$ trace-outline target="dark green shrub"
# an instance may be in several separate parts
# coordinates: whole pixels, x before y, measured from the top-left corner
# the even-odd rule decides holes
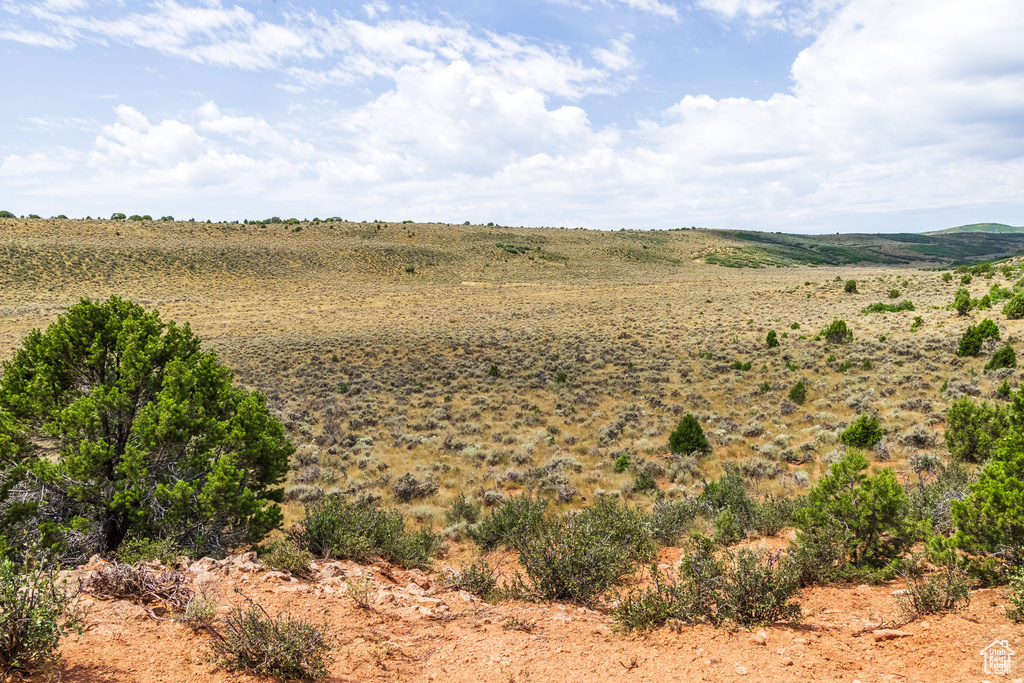
[[[975,463],[987,461],[992,455],[996,443],[1003,433],[1006,426],[1005,419],[999,408],[984,402],[978,404],[968,397],[961,397],[951,404],[946,413],[946,427],[944,438],[952,456],[955,460]]]
[[[1003,306],[1002,313],[1010,319],[1017,319],[1024,318],[1024,293],[1017,293]]]
[[[851,448],[808,493],[807,502],[796,514],[797,544],[811,543],[818,546],[831,543],[840,563],[877,568],[884,566],[907,550],[921,535],[920,524],[912,519],[909,496],[890,468],[883,468],[873,475],[867,476],[868,461],[860,451]],[[830,551],[819,547],[815,552],[828,556]]]
[[[835,344],[841,344],[850,342],[853,338],[853,333],[848,328],[844,320],[838,319],[834,319],[832,323],[821,332],[821,336],[825,338],[828,343]]]
[[[960,282],[965,285],[970,284],[972,281],[972,275],[970,274],[965,274],[961,276]]]
[[[111,220],[126,220],[127,218],[125,214],[120,212],[116,212],[111,215],[110,221]]]
[[[983,340],[985,339],[992,338],[998,340],[1001,338],[998,326],[990,319],[985,319],[976,325],[977,332]]]
[[[487,374],[491,377],[498,378],[502,377],[500,370],[496,364],[492,364],[489,369]]]
[[[599,498],[593,505],[547,520],[531,534],[519,534],[513,542],[519,553],[519,560],[530,580],[535,593],[544,600],[569,600],[588,603],[608,589],[619,578],[634,571],[638,565],[654,557],[655,545],[641,512],[619,504],[612,498]]]
[[[733,363],[732,370],[743,371],[748,371],[752,368],[752,363],[748,361],[749,362],[744,363],[738,360]]]
[[[767,333],[766,342],[768,348],[774,348],[779,346],[777,335],[775,330],[771,330]]]
[[[22,561],[16,561],[8,557],[0,557],[0,669],[5,680],[23,677],[39,672],[50,676],[58,673],[55,666],[60,659],[59,646],[63,637],[72,632],[83,633],[83,615],[77,604],[77,590],[72,590],[59,578],[55,567],[30,549]]]
[[[942,279],[944,282],[948,282],[952,281],[953,277],[952,273],[946,272],[942,274]]]
[[[1018,391],[1012,395],[1010,404],[1002,411],[1002,432],[993,447],[987,443],[991,458],[964,499],[952,502],[952,514],[958,530],[953,545],[973,553],[993,553],[1009,549],[1019,557],[1024,556],[1024,464],[1024,392]],[[992,429],[982,421],[981,428]]]
[[[1017,368],[1017,361],[1015,351],[1008,342],[1006,345],[995,352],[989,362],[985,365],[984,370],[989,371],[1007,368]]]
[[[844,293],[857,293],[857,285],[856,281],[851,279],[846,281],[844,285]]]
[[[979,355],[984,341],[979,332],[976,326],[969,326],[962,335],[959,341],[958,346],[955,352],[957,356],[966,357],[975,357]]]
[[[874,415],[863,414],[841,434],[840,441],[845,444],[854,448],[871,449],[883,438],[883,432],[877,419]]]
[[[262,606],[250,600],[248,609],[237,607],[225,617],[217,639],[211,641],[211,660],[220,667],[288,680],[316,680],[328,676],[333,646],[326,623],[318,627],[306,621],[294,619],[288,614],[271,617]]]
[[[257,555],[266,565],[276,570],[289,572],[297,576],[308,576],[311,570],[310,566],[314,558],[310,552],[301,548],[290,538],[281,536],[275,536],[266,540],[256,548]]]
[[[897,298],[899,297],[901,293],[899,290],[895,289],[890,289],[888,293],[888,298],[893,299]]]
[[[694,415],[687,413],[669,436],[669,446],[672,453],[690,454],[695,453],[706,454],[710,453],[712,449],[701,426]]]
[[[0,218],[15,218],[15,214],[9,211],[3,210],[4,211],[0,211]]]
[[[798,405],[802,405],[806,399],[806,387],[802,381],[796,383],[790,390],[788,396],[789,400]]]
[[[765,394],[771,391],[771,386],[768,381],[764,381],[758,388],[759,388],[760,393]]]
[[[952,305],[959,315],[965,315],[972,309],[972,304],[969,290],[963,287],[959,287],[956,291]]]
[[[546,502],[525,495],[509,497],[498,510],[494,511],[469,530],[469,535],[483,551],[490,551],[501,545],[511,545],[518,536],[531,534],[539,528],[543,522]]]
[[[613,464],[613,470],[617,473],[623,473],[627,471],[630,465],[629,455],[624,452],[617,457]]]
[[[336,495],[329,495],[306,507],[306,518],[300,522],[293,536],[317,557],[361,561],[374,557],[380,557],[404,566],[423,567],[437,554],[442,544],[441,538],[428,529],[413,533],[406,532],[404,519],[398,510],[385,511],[371,503],[359,501],[349,502]]]

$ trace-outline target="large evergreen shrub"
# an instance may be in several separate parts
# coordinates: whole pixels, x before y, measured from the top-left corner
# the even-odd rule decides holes
[[[177,546],[199,553],[221,553],[238,542],[256,542],[281,522],[280,489],[293,448],[280,422],[269,413],[263,395],[233,386],[231,371],[219,363],[215,352],[205,352],[187,324],[164,323],[157,313],[113,296],[102,303],[82,298],[44,332],[32,331],[12,360],[5,362],[0,394],[4,449],[18,452],[14,460],[5,460],[0,477],[0,517],[18,512],[22,523],[4,530],[8,536],[33,537],[36,527],[64,545],[64,561],[80,561],[95,553],[113,552],[127,537],[172,539]],[[42,447],[55,450],[55,457],[44,457]]]
[[[712,449],[701,426],[694,415],[687,413],[669,436],[669,445],[672,453],[690,454],[694,453],[709,454]]]

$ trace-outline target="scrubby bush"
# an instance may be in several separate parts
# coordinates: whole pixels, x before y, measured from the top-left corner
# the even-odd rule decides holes
[[[1006,345],[995,352],[989,362],[983,367],[987,371],[1009,368],[1017,368],[1017,361],[1015,351],[1008,342]]]
[[[687,532],[700,511],[700,506],[692,497],[683,500],[673,501],[662,500],[655,503],[646,521],[654,540],[663,545],[675,545]]]
[[[607,497],[598,499],[593,505],[546,520],[531,535],[519,534],[513,542],[519,553],[519,561],[531,581],[533,592],[545,600],[569,600],[588,603],[608,589],[620,577],[635,570],[638,565],[653,558],[655,545],[641,511],[621,505],[615,500]]]
[[[3,210],[4,211],[0,211],[0,218],[15,218],[15,214],[9,211]]]
[[[1024,566],[1012,572],[1009,577],[1009,584],[1010,588],[1008,599],[1010,606],[1006,611],[1006,616],[1016,624],[1024,623]]]
[[[944,282],[948,282],[952,281],[953,277],[952,273],[946,272],[942,274],[942,279]]]
[[[960,568],[946,566],[936,574],[925,577],[915,568],[905,575],[905,592],[896,600],[907,620],[930,615],[961,611],[970,605],[970,586],[966,572]]]
[[[480,505],[467,500],[464,494],[460,492],[459,496],[454,500],[445,514],[446,521],[450,524],[454,524],[464,521],[470,524],[475,524],[479,519],[483,509]]]
[[[469,529],[469,535],[483,551],[490,551],[501,545],[511,545],[518,536],[531,534],[542,525],[546,505],[544,501],[524,495],[510,497],[496,510]]]
[[[63,541],[63,563],[80,562],[94,553],[113,553],[126,538],[172,539],[176,546],[202,554],[215,554],[241,542],[257,542],[282,521],[279,486],[287,472],[292,447],[279,420],[270,414],[264,396],[233,385],[231,371],[219,363],[215,353],[205,351],[186,323],[182,328],[131,302],[114,297],[100,303],[83,298],[43,332],[31,331],[11,361],[4,362],[0,391],[0,411],[14,419],[21,439],[48,450],[30,452],[21,478],[3,492],[9,505],[32,509],[16,533],[31,537],[37,527],[46,530],[48,542]],[[46,451],[56,453],[55,459],[41,456]]]
[[[426,529],[413,533],[406,531],[404,517],[396,510],[386,511],[369,502],[345,500],[338,495],[329,495],[306,508],[306,515],[294,532],[294,538],[317,557],[363,561],[371,557],[380,557],[404,566],[424,567],[439,552],[442,542],[439,536]]]
[[[298,546],[290,537],[275,536],[266,540],[256,548],[257,555],[266,565],[276,570],[289,572],[298,576],[307,576],[310,572],[310,566],[314,558],[312,553]]]
[[[844,293],[857,293],[857,284],[855,280],[851,279],[845,282],[844,287]]]
[[[675,454],[690,454],[694,453],[707,454],[712,450],[704,432],[696,417],[688,413],[677,425],[669,437],[669,443],[670,451]]]
[[[972,302],[969,291],[966,287],[961,287],[956,290],[952,306],[960,315],[965,315],[972,309]]]
[[[838,319],[834,319],[832,323],[821,332],[821,336],[830,344],[841,344],[850,342],[853,338],[853,333],[848,328],[844,320]]]
[[[290,680],[315,680],[326,677],[329,673],[333,646],[327,624],[317,626],[304,620],[294,619],[288,614],[273,617],[260,605],[250,600],[248,609],[237,607],[225,617],[217,638],[211,642],[211,661],[227,669]]]
[[[63,637],[72,632],[82,633],[82,611],[77,607],[76,592],[60,580],[54,567],[31,549],[20,563],[8,557],[0,557],[0,669],[4,679],[26,676],[38,672],[54,675],[56,664],[60,657],[58,648]]]
[[[448,569],[446,579],[446,586],[455,589],[464,590],[488,600],[500,599],[502,592],[496,575],[496,571],[483,556],[474,560],[469,566],[465,566],[460,570]]]
[[[1024,293],[1017,293],[1005,304],[1002,310],[1002,313],[1011,319],[1017,319],[1024,318]]]
[[[883,437],[882,429],[877,418],[868,414],[863,414],[839,436],[841,442],[854,448],[869,449],[873,448]]]
[[[959,342],[956,354],[963,357],[973,357],[979,355],[984,341],[989,338],[1000,339],[1000,333],[998,327],[991,319],[986,319],[976,325],[970,326],[965,330]]]
[[[770,551],[758,552],[745,548],[735,553],[727,552],[720,558],[713,542],[705,536],[695,535],[687,542],[676,581],[669,581],[654,565],[651,569],[653,587],[621,596],[611,612],[618,628],[625,631],[650,629],[674,619],[693,622],[703,620],[717,626],[730,622],[747,628],[781,621],[798,622],[802,616],[800,605],[792,601],[799,593],[798,575],[792,562],[782,554]]]
[[[833,464],[828,473],[808,492],[807,503],[796,514],[797,546],[810,545],[818,556],[834,555],[839,566],[846,564],[876,568],[882,567],[903,553],[920,538],[922,531],[920,524],[912,519],[909,496],[890,468],[883,468],[873,475],[867,475],[868,461],[860,451],[851,448],[843,459]]]
[[[915,308],[912,302],[908,300],[904,300],[895,305],[883,303],[874,303],[864,308],[861,312],[865,314],[874,313],[897,312],[908,311],[914,311]]]
[[[401,502],[409,502],[414,499],[426,497],[436,493],[439,487],[435,478],[428,476],[423,478],[419,478],[411,472],[407,472],[395,480],[391,487],[392,492],[397,500]]]
[[[955,400],[946,411],[946,428],[944,436],[947,447],[955,460],[976,463],[986,461],[992,456],[996,443],[1002,435],[1006,426],[1004,416],[998,407],[990,406],[987,402],[977,403],[967,396]]]
[[[776,330],[771,330],[767,333],[766,342],[768,348],[774,348],[779,346]]]
[[[789,400],[798,405],[802,405],[806,399],[806,388],[803,382],[801,381],[795,384],[790,390],[788,396]]]

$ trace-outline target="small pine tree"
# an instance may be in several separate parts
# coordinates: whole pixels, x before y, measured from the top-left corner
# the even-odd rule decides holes
[[[839,344],[851,342],[853,338],[853,333],[848,328],[844,320],[838,319],[834,319],[832,323],[822,331],[821,335],[825,338],[828,343]]]
[[[774,348],[779,346],[779,344],[776,331],[773,329],[767,333],[766,341],[768,348]]]
[[[857,285],[855,280],[851,279],[846,281],[844,285],[844,293],[857,293]]]
[[[1005,346],[995,352],[989,362],[984,366],[986,371],[996,370],[1006,368],[1017,368],[1017,361],[1015,352],[1011,345],[1007,343]]]
[[[697,419],[691,414],[686,414],[669,437],[669,445],[672,453],[681,453],[686,454],[695,453],[708,454],[712,450],[704,432]]]
[[[802,405],[806,399],[806,387],[802,381],[796,383],[791,389],[789,393],[789,400],[798,405]]]
[[[883,433],[878,420],[873,416],[865,414],[860,416],[856,422],[845,430],[840,437],[841,442],[854,448],[871,449],[882,439]]]
[[[970,294],[966,288],[960,286],[957,290],[954,296],[953,307],[957,311],[959,315],[965,315],[972,309],[972,304]]]
[[[1024,293],[1017,293],[1003,306],[1002,313],[1011,319],[1017,319],[1024,318]]]

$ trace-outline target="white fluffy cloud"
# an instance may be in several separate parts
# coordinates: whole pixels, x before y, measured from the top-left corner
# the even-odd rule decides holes
[[[903,212],[950,212],[1020,211],[1024,185],[1024,41],[1024,17],[1013,0],[905,0],[852,0],[830,13],[828,22],[792,66],[793,88],[765,99],[721,98],[689,93],[663,111],[628,124],[594,126],[587,110],[589,97],[625,88],[617,73],[635,68],[629,33],[591,51],[592,66],[574,58],[564,48],[473,30],[465,25],[399,18],[383,2],[367,6],[378,22],[313,16],[272,26],[243,10],[212,4],[196,9],[165,1],[153,10],[166,20],[155,34],[136,31],[140,18],[96,21],[78,16],[76,31],[91,31],[169,54],[234,68],[274,68],[290,87],[322,93],[362,87],[373,78],[388,84],[359,103],[278,119],[256,112],[223,111],[215,101],[158,122],[128,104],[117,107],[88,150],[57,149],[46,155],[9,156],[0,167],[0,185],[29,197],[76,197],[86,214],[125,200],[146,208],[156,202],[168,212],[230,217],[271,214],[415,217],[448,220],[469,218],[519,224],[663,227],[691,224],[778,229],[896,228]],[[724,16],[780,17],[790,10],[769,0],[701,0]]]

